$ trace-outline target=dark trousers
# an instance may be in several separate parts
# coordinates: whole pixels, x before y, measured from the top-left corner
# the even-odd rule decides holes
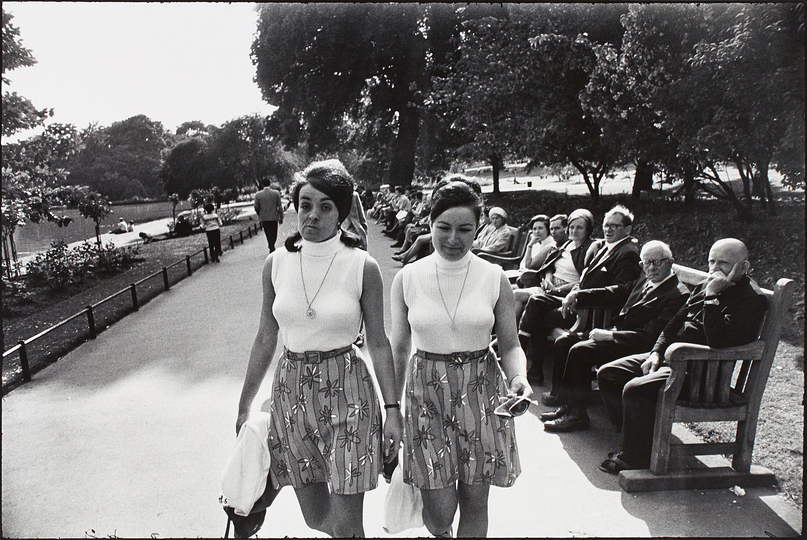
[[[642,468],[649,467],[651,457],[656,408],[659,390],[663,387],[669,377],[670,367],[662,367],[654,373],[643,375],[641,366],[649,353],[643,352],[612,361],[599,368],[597,375],[600,392],[611,420],[617,429],[621,428],[621,447],[620,458],[635,467]]]
[[[267,241],[270,252],[273,252],[275,249],[275,245],[277,237],[278,227],[278,221],[273,220],[271,221],[263,221],[261,222]]]
[[[531,359],[534,366],[542,366],[546,341],[554,328],[570,328],[574,321],[572,317],[566,319],[562,316],[560,308],[563,298],[547,294],[538,294],[530,297],[525,306],[519,325],[519,332],[530,336]]]
[[[206,231],[209,246],[210,256],[213,261],[217,261],[222,253],[220,238],[221,229],[216,229],[211,231]]]
[[[555,340],[553,352],[553,369],[551,394],[557,396],[565,403],[571,406],[586,408],[590,403],[591,395],[592,367],[597,367],[630,354],[646,351],[652,344],[640,343],[631,345],[605,341],[596,341],[589,339],[585,339],[579,334],[569,333]]]

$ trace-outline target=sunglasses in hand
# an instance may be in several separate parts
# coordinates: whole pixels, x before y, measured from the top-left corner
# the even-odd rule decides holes
[[[519,416],[526,412],[532,402],[527,396],[519,395],[513,395],[505,398],[500,398],[503,402],[493,411],[496,415],[509,418]]]

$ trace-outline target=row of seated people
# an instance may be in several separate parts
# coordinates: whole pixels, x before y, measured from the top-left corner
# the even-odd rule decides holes
[[[609,473],[649,466],[658,393],[671,373],[663,363],[665,348],[678,341],[725,347],[746,344],[756,339],[765,311],[766,299],[755,283],[746,276],[749,266],[746,246],[737,239],[718,240],[709,252],[709,278],[690,292],[672,271],[674,257],[668,245],[653,239],[640,248],[638,240],[631,236],[634,217],[628,208],[618,205],[605,214],[602,226],[604,239],[593,240],[594,218],[589,210],[577,209],[568,216],[535,215],[530,224],[531,235],[518,270],[514,289],[520,341],[530,364],[528,376],[532,384],[543,385],[545,347],[553,349],[552,386],[542,397],[543,404],[556,407],[540,416],[548,432],[568,432],[587,429],[590,423],[586,410],[591,400],[592,368],[596,368],[600,392],[615,431],[622,433],[620,450],[609,454],[599,467]],[[429,252],[428,218],[404,226],[402,250],[393,257],[406,263]],[[608,306],[616,313],[611,326],[571,333],[577,308]],[[479,230],[473,251],[484,250],[483,243],[497,238],[496,230],[506,229],[506,212],[493,207],[487,223]],[[558,328],[568,330],[554,341]]]
[[[680,341],[725,347],[750,343],[758,336],[767,302],[756,284],[746,276],[749,267],[747,247],[739,239],[720,239],[711,248],[708,259],[710,277],[690,291],[672,271],[674,259],[669,245],[653,239],[639,248],[639,242],[631,236],[634,216],[627,208],[619,204],[606,213],[603,222],[604,240],[593,240],[594,218],[587,209],[575,210],[566,221],[566,241],[560,244],[547,225],[560,216],[548,220],[544,215],[533,218],[532,236],[528,245],[539,246],[553,236],[555,247],[527,249],[514,288],[520,340],[530,366],[527,374],[532,384],[543,385],[545,348],[552,347],[552,389],[542,395],[542,403],[556,408],[540,415],[547,432],[568,432],[588,429],[590,421],[586,410],[591,401],[592,368],[596,368],[600,393],[615,431],[622,433],[620,451],[610,453],[599,467],[609,473],[650,466],[657,394],[669,376],[669,368],[663,365],[664,352],[673,342]],[[609,328],[592,328],[570,333],[577,308],[610,307],[615,315]],[[536,257],[540,267],[533,273],[526,266]],[[553,341],[558,328],[568,330]]]

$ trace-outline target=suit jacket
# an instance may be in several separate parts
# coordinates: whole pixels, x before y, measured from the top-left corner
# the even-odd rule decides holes
[[[254,203],[254,207],[260,221],[279,221],[283,215],[283,211],[281,197],[279,192],[273,189],[266,187],[256,194]]]
[[[640,259],[638,243],[633,237],[628,236],[617,243],[610,251],[606,252],[606,245],[601,248],[581,274],[579,285],[579,289],[599,288],[611,285],[620,285],[631,286],[642,272],[639,263]]]
[[[580,308],[595,305],[622,307],[614,320],[615,329],[613,335],[615,344],[646,349],[652,347],[659,335],[666,325],[685,303],[689,295],[689,290],[674,274],[654,288],[645,291],[647,280],[643,272],[630,288],[623,285],[615,285],[603,288],[578,290],[577,303]]]
[[[705,282],[698,285],[693,289],[686,302],[664,328],[653,347],[652,351],[663,355],[669,345],[675,342],[686,342],[706,345],[717,348],[722,348],[747,344],[756,340],[767,308],[767,299],[755,282],[744,275],[736,284],[724,290],[717,298],[718,305],[706,305]]]

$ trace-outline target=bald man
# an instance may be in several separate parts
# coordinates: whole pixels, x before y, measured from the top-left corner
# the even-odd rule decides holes
[[[673,342],[689,342],[719,348],[748,344],[757,338],[767,305],[767,300],[755,282],[746,275],[750,267],[747,248],[740,240],[729,238],[717,241],[710,249],[708,262],[709,276],[694,288],[684,305],[663,329],[651,351],[621,358],[600,367],[597,376],[600,392],[611,420],[617,430],[622,432],[620,452],[610,454],[600,466],[601,470],[614,474],[626,469],[648,468],[650,463],[658,390],[665,384],[671,369],[663,363],[665,351]]]

